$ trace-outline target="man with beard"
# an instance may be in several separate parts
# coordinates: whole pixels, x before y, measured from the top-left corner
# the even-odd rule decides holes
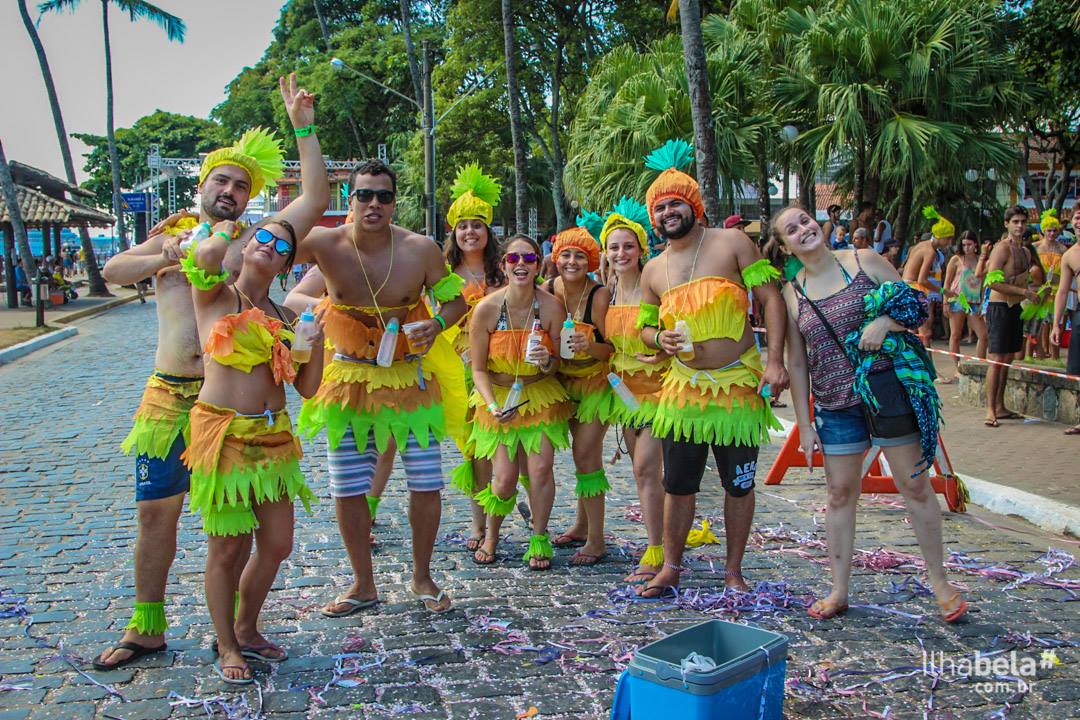
[[[724,510],[726,538],[725,586],[747,590],[740,568],[754,513],[754,480],[759,443],[767,441],[769,427],[781,427],[771,412],[766,385],[775,396],[789,384],[783,361],[786,310],[775,283],[780,273],[764,259],[748,236],[738,229],[707,229],[703,224],[704,208],[697,181],[677,169],[689,163],[694,155],[689,143],[673,140],[647,157],[646,166],[662,171],[645,196],[655,230],[669,242],[666,252],[646,265],[641,277],[642,301],[639,323],[645,345],[675,357],[665,378],[652,430],[664,443],[664,568],[638,593],[652,599],[677,586],[684,545],[694,517],[696,497],[711,449],[726,493]],[[764,317],[768,341],[768,362],[764,368],[748,315],[750,290]]]
[[[423,356],[441,331],[460,320],[468,307],[461,293],[465,281],[448,270],[440,248],[430,239],[390,224],[396,201],[396,173],[382,161],[368,160],[357,165],[350,174],[350,207],[355,221],[336,228],[315,228],[300,244],[296,262],[317,261],[329,294],[320,305],[326,336],[337,352],[326,366],[319,392],[305,403],[298,420],[299,431],[310,438],[325,428],[327,435],[331,493],[335,499],[338,525],[356,577],[349,589],[322,609],[327,617],[345,617],[376,604],[378,595],[374,582],[370,548],[370,511],[366,500],[379,455],[394,438],[402,456],[410,490],[409,518],[413,534],[413,594],[430,612],[445,612],[451,601],[430,576],[430,560],[441,517],[441,490],[444,484],[439,444],[446,433],[440,385]],[[396,346],[390,354],[379,350],[388,349],[396,337]],[[433,300],[430,313],[423,299]]]
[[[156,276],[157,288],[158,344],[155,357],[155,370],[148,381],[132,430],[121,446],[125,453],[136,452],[136,497],[138,521],[135,554],[135,609],[121,641],[93,660],[97,670],[113,670],[143,656],[165,650],[164,633],[168,626],[163,608],[168,571],[175,557],[178,521],[189,486],[189,473],[180,460],[188,433],[189,412],[198,395],[204,373],[203,352],[199,342],[190,285],[178,265],[186,250],[179,245],[199,222],[236,221],[243,213],[249,198],[280,177],[282,155],[279,142],[261,129],[249,130],[235,145],[214,151],[205,158],[199,174],[200,206],[198,216],[184,211],[171,216],[151,230],[147,241],[111,258],[101,273],[108,282],[126,285]],[[241,264],[240,243],[233,243],[224,263],[234,280]]]

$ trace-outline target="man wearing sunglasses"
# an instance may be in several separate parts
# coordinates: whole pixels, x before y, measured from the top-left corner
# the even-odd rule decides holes
[[[350,207],[354,220],[337,228],[316,228],[301,241],[296,262],[317,261],[329,294],[322,307],[327,337],[335,347],[335,356],[326,368],[318,394],[305,402],[297,425],[308,438],[326,430],[330,478],[339,526],[355,575],[354,584],[322,610],[329,617],[345,617],[377,603],[370,548],[371,518],[367,498],[378,458],[393,437],[404,461],[410,494],[409,518],[413,533],[413,593],[430,612],[445,612],[451,601],[430,576],[430,560],[440,521],[443,480],[439,444],[446,433],[440,386],[422,356],[443,329],[457,323],[467,309],[461,290],[465,281],[447,270],[440,248],[430,239],[390,224],[396,203],[396,174],[379,160],[366,160],[355,167],[349,177]],[[394,321],[409,329],[407,340],[401,332],[390,368],[374,363],[386,329]],[[431,297],[438,312],[432,317],[423,301]]]
[[[136,455],[137,538],[135,552],[135,610],[121,641],[94,660],[95,669],[108,670],[120,667],[144,655],[165,649],[164,637],[167,624],[163,605],[168,572],[175,556],[177,524],[189,486],[189,473],[180,460],[189,413],[204,377],[203,354],[198,338],[191,286],[178,266],[187,251],[180,246],[197,224],[237,220],[243,213],[250,197],[277,179],[281,172],[267,169],[259,162],[281,158],[280,141],[261,129],[249,130],[236,144],[210,152],[200,168],[198,214],[182,210],[152,228],[146,241],[110,259],[102,274],[111,283],[127,285],[156,276],[156,301],[159,331],[153,371],[134,419],[136,424],[121,448]],[[232,243],[222,263],[234,281],[242,264],[241,243]]]

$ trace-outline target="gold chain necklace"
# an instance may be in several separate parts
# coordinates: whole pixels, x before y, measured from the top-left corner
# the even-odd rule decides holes
[[[573,321],[578,322],[578,313],[580,313],[582,305],[586,297],[588,289],[587,285],[583,285],[583,288],[579,296],[574,313],[572,315],[567,304],[568,295],[565,280],[563,282],[564,297],[563,300],[564,304],[564,308]]]
[[[393,230],[391,230],[390,247],[390,261],[387,273],[382,283],[377,290],[373,290],[361,256],[358,248],[355,233],[351,239],[353,247],[357,257],[367,288],[371,294],[373,305],[384,330],[386,329],[386,323],[383,317],[377,296],[386,286],[391,276],[393,267],[395,240]]]

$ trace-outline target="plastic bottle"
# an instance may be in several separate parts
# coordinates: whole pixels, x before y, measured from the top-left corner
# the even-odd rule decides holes
[[[203,222],[196,226],[188,237],[188,238],[181,242],[179,246],[182,251],[187,252],[194,244],[207,238],[211,235],[212,227],[209,222]]]
[[[297,363],[307,363],[311,360],[312,347],[308,335],[312,334],[315,328],[315,318],[312,307],[310,303],[300,317],[295,329],[295,334],[291,349],[292,360]]]
[[[399,334],[399,322],[397,318],[393,318],[386,324],[386,328],[382,336],[377,354],[376,364],[381,367],[390,367],[393,361]]]
[[[508,393],[503,406],[503,412],[507,411],[515,407],[519,404],[523,388],[523,383],[519,380],[515,380]]]
[[[531,331],[527,339],[525,351],[525,361],[530,364],[535,365],[540,364],[529,359],[534,349],[542,344],[542,327],[539,319],[534,319]]]
[[[624,404],[632,411],[637,411],[640,407],[640,403],[633,393],[616,373],[610,372],[607,376],[608,381],[613,391]]]
[[[677,354],[679,359],[685,361],[692,360],[695,355],[692,338],[689,327],[685,320],[679,320],[675,322],[674,330],[682,335],[685,339],[683,344]]]
[[[575,354],[570,344],[572,336],[574,332],[575,325],[572,317],[568,314],[566,319],[563,323],[560,338],[560,357],[564,359],[573,359]]]

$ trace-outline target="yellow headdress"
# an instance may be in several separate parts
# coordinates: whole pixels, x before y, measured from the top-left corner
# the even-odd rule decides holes
[[[477,163],[470,163],[460,168],[454,183],[451,188],[451,194],[454,200],[447,213],[447,222],[452,229],[462,220],[479,219],[490,227],[493,217],[493,207],[498,204],[501,194],[501,185],[492,177],[484,174]]]
[[[241,167],[248,173],[251,183],[250,195],[254,196],[260,193],[267,184],[273,183],[284,174],[283,163],[283,150],[280,140],[273,134],[260,127],[246,131],[234,145],[216,150],[208,154],[202,164],[199,176],[200,186],[214,168],[224,165],[233,165]]]
[[[686,141],[678,139],[668,141],[661,147],[646,156],[646,167],[661,171],[659,175],[649,187],[646,194],[646,204],[651,215],[656,204],[662,200],[672,198],[680,198],[694,209],[696,219],[700,219],[705,215],[705,211],[698,182],[692,177],[678,169],[687,166],[693,159],[693,147]]]
[[[1057,216],[1057,212],[1056,208],[1049,208],[1042,213],[1040,219],[1040,230],[1044,233],[1049,229],[1062,229],[1062,224]]]
[[[947,219],[940,215],[932,205],[928,205],[923,208],[923,214],[927,219],[936,221],[931,230],[932,234],[936,237],[941,239],[955,237],[955,226]]]
[[[648,236],[646,228],[651,225],[648,210],[644,205],[631,198],[623,196],[615,205],[607,217],[600,233],[600,243],[602,248],[606,249],[607,239],[612,232],[618,229],[628,229],[637,237],[643,256],[648,256]]]

